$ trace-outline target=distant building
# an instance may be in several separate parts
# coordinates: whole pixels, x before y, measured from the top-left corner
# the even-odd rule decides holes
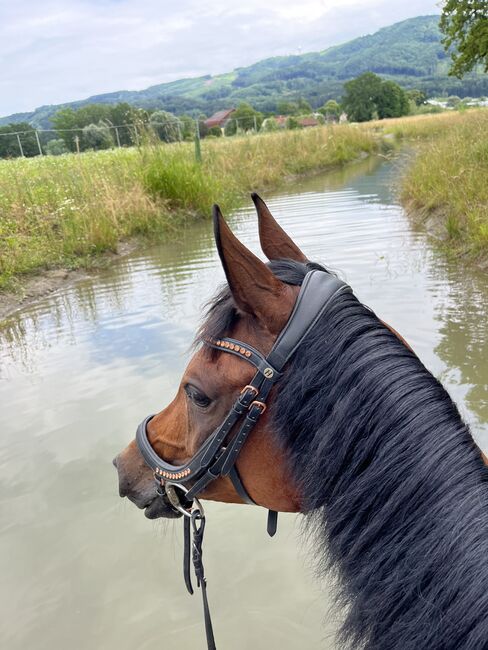
[[[231,115],[235,112],[234,108],[219,111],[215,113],[210,117],[203,122],[209,128],[216,127],[224,128],[231,118]]]
[[[319,125],[320,123],[318,119],[312,116],[308,116],[304,117],[301,117],[297,120],[299,125],[303,128],[314,127]]]

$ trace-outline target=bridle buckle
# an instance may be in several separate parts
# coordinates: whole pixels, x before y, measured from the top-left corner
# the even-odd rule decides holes
[[[254,386],[250,385],[247,385],[241,390],[240,395],[242,395],[248,390],[254,391],[253,392],[253,397],[255,397],[259,394],[259,390]]]
[[[267,406],[264,402],[258,401],[253,401],[250,406],[250,409],[255,406],[256,407],[259,409],[260,409],[260,415],[261,415],[266,411],[267,407]]]

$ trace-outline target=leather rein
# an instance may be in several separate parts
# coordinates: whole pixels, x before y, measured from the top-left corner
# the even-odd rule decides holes
[[[306,275],[289,319],[266,357],[253,347],[235,339],[224,337],[217,340],[205,340],[205,345],[220,351],[231,353],[255,366],[256,372],[250,383],[243,388],[221,425],[215,429],[191,459],[184,465],[176,466],[167,462],[156,454],[149,441],[147,426],[153,415],[146,417],[137,428],[136,443],[147,465],[153,470],[159,494],[168,501],[174,510],[183,515],[184,531],[184,579],[188,590],[192,595],[193,591],[190,576],[190,555],[193,562],[197,585],[201,588],[208,650],[216,650],[206,592],[206,582],[202,560],[202,546],[205,523],[204,511],[198,497],[212,481],[227,475],[244,502],[256,505],[244,486],[236,467],[236,460],[250,433],[267,407],[266,401],[274,384],[282,377],[284,367],[321,316],[334,296],[341,292],[352,292],[351,288],[344,282],[324,271],[313,270]],[[277,512],[269,510],[267,530],[270,536],[275,535],[277,524]],[[240,422],[234,437],[228,436]]]

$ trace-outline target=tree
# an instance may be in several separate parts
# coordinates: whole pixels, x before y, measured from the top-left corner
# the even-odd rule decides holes
[[[45,153],[48,155],[60,155],[68,152],[68,148],[67,148],[64,140],[60,138],[58,139],[53,139],[48,142],[45,147]]]
[[[443,6],[439,26],[444,35],[442,42],[446,51],[455,48],[451,53],[452,64],[449,74],[460,78],[472,70],[476,65],[481,64],[484,68],[484,72],[488,72],[488,0],[447,0]]]
[[[338,102],[330,98],[322,107],[318,109],[318,112],[327,118],[331,118],[336,119],[338,118],[341,112],[341,108]]]
[[[312,113],[312,108],[309,102],[303,98],[300,98],[297,103],[297,107],[301,115],[302,114],[308,114]]]
[[[13,123],[0,127],[0,158],[20,157],[21,153],[19,145],[19,141],[16,134],[20,133],[19,138],[21,143],[23,155],[27,157],[32,157],[40,154],[35,135],[35,129],[29,124],[25,122],[20,123]]]
[[[286,121],[286,128],[290,130],[295,130],[300,128],[300,125],[296,117],[292,116],[289,116]]]
[[[182,138],[189,141],[194,139],[196,130],[196,124],[195,120],[191,117],[187,115],[182,115],[180,119],[182,134]]]
[[[446,105],[447,106],[451,108],[457,108],[461,102],[461,98],[460,97],[455,95],[452,95],[447,98]]]
[[[392,81],[382,81],[377,97],[375,99],[378,118],[380,119],[403,116],[409,113],[409,107],[408,98],[404,90],[396,83]]]
[[[257,111],[248,103],[242,102],[232,114],[230,121],[227,124],[225,128],[225,135],[234,135],[238,130],[247,131],[254,130],[257,126],[257,130],[259,130],[263,121],[263,114]]]
[[[380,119],[391,117],[398,117],[409,113],[409,103],[407,94],[399,85],[392,81],[382,79],[373,73],[367,72],[344,84],[345,92],[342,104],[350,120],[360,122],[371,120],[376,116]]]
[[[150,124],[159,139],[165,142],[176,142],[182,139],[181,126],[179,119],[174,114],[161,110],[159,111],[155,111],[150,117]]]
[[[380,91],[382,81],[380,77],[371,72],[367,72],[349,81],[344,84],[345,93],[342,99],[342,104],[347,114],[350,121],[354,121],[361,122],[373,119],[377,109],[376,103],[376,99]]]
[[[118,140],[122,146],[130,146],[134,144],[134,128],[148,121],[148,116],[145,110],[136,108],[125,102],[122,102],[110,107],[108,120],[112,126],[122,127],[117,129],[118,133]]]
[[[89,104],[78,109],[64,108],[57,111],[51,119],[52,124],[64,141],[69,150],[76,151],[75,136],[80,137],[84,128],[91,125],[118,126],[118,139],[121,145],[134,145],[134,135],[136,130],[140,130],[141,125],[147,123],[148,115],[145,110],[133,107],[127,103],[122,102],[115,105]],[[114,138],[116,138],[115,131],[113,131]],[[82,147],[84,146],[82,137]]]
[[[114,146],[114,141],[110,130],[105,123],[101,122],[98,124],[90,124],[84,127],[82,131],[82,141],[83,149],[87,148],[96,150],[101,149],[107,149]]]
[[[416,89],[412,89],[407,91],[407,95],[408,99],[412,101],[416,106],[420,106],[426,103],[427,97],[426,92]]]
[[[291,102],[281,100],[277,102],[277,113],[281,115],[290,115],[297,114],[298,110],[297,103]]]

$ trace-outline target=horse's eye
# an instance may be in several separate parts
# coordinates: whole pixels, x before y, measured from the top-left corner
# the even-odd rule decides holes
[[[194,386],[190,384],[186,384],[184,387],[185,392],[191,401],[201,408],[205,408],[209,406],[212,400],[204,393],[200,390]]]

